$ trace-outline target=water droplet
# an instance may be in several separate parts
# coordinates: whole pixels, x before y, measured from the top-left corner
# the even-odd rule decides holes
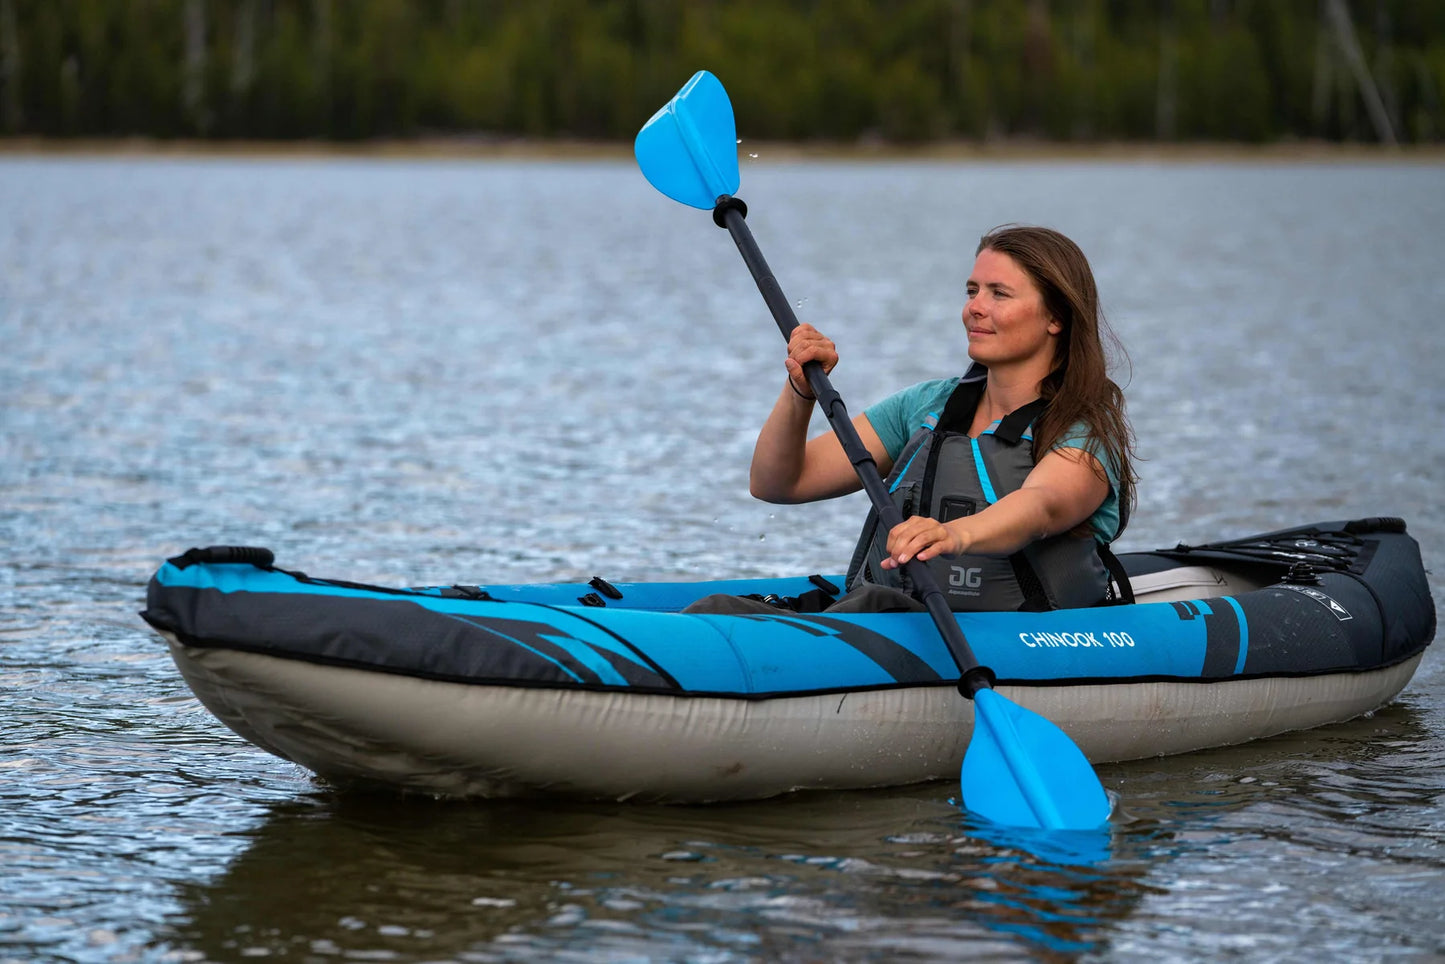
[[[705,855],[692,851],[684,850],[668,851],[660,855],[660,859],[667,861],[684,862],[700,862],[708,859]]]
[[[747,155],[752,159],[757,159],[759,155],[756,153],[751,153],[751,152]]]

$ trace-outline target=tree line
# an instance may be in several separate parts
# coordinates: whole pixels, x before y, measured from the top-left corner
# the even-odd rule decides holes
[[[731,94],[744,136],[755,139],[916,142],[940,139],[1032,138],[1059,141],[1274,141],[1285,139],[1438,143],[1445,135],[1445,4],[1434,0],[390,0],[0,0],[0,134],[33,136],[347,140],[455,135],[624,140],[701,66],[719,75]]]

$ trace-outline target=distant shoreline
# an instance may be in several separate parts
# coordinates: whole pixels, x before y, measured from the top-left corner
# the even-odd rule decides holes
[[[885,161],[1036,162],[1072,161],[1190,163],[1357,163],[1445,164],[1445,145],[1411,145],[1398,147],[1370,144],[1313,141],[1263,144],[1225,143],[1155,143],[1141,142],[1073,143],[1015,139],[992,142],[952,141],[921,144],[802,142],[742,142],[739,148],[746,160],[790,162],[804,160],[851,162]],[[288,158],[365,158],[435,160],[619,160],[631,158],[631,143],[465,136],[351,142],[166,140],[145,138],[73,139],[26,137],[0,138],[0,156],[154,157],[283,159]]]

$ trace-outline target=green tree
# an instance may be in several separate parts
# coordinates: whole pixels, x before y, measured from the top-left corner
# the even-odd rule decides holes
[[[1445,4],[1403,0],[946,0],[343,0],[0,0],[0,133],[41,135],[349,139],[455,133],[624,139],[698,67],[713,69],[727,84],[747,137],[846,140],[871,137],[913,142],[956,136],[976,138],[1263,140],[1290,138],[1374,139],[1388,133],[1418,143],[1445,138],[1441,49],[1445,42]]]

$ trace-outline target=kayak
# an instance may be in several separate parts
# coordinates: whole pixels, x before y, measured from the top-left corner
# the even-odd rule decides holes
[[[246,740],[339,786],[383,787],[446,797],[558,796],[683,803],[762,798],[800,789],[892,786],[955,777],[972,732],[973,704],[958,693],[957,668],[928,613],[832,613],[817,610],[842,590],[836,574],[692,582],[608,582],[391,588],[312,577],[276,566],[272,552],[254,546],[192,549],[163,563],[149,583],[143,619],[164,638],[188,686],[215,717]],[[981,663],[996,673],[998,693],[1060,726],[1095,764],[1182,753],[1348,720],[1388,704],[1409,683],[1435,633],[1435,612],[1418,546],[1399,518],[1314,524],[1212,543],[1120,554],[1135,602],[1059,611],[958,613],[955,618]],[[681,613],[690,603],[717,592],[769,601],[765,611],[733,615]]]

